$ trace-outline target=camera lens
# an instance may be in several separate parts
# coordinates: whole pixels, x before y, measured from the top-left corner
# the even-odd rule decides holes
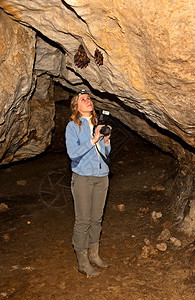
[[[104,135],[105,136],[106,136],[110,135],[111,131],[109,126],[106,125],[102,127],[100,131],[100,133]]]

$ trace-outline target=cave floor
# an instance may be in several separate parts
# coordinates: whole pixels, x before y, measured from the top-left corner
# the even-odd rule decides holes
[[[195,272],[192,257],[192,250],[193,240],[172,226],[170,221],[172,216],[166,182],[174,176],[176,167],[173,158],[160,152],[151,146],[141,141],[130,141],[114,158],[111,169],[109,193],[103,221],[100,254],[110,264],[109,268],[101,271],[101,275],[95,278],[88,278],[77,271],[77,264],[71,241],[74,218],[73,205],[69,186],[71,174],[69,168],[69,162],[65,153],[48,153],[36,159],[16,164],[0,170],[1,189],[0,194],[0,202],[9,207],[0,213],[1,222],[0,237],[0,299],[36,300],[41,299],[47,300],[58,299],[127,299],[138,300],[149,299],[153,300],[166,299],[195,299]],[[173,244],[170,239],[166,241],[167,251],[162,251],[155,248],[164,246],[158,238],[164,229],[170,230],[171,236],[177,238],[181,242],[181,246]],[[65,190],[65,194],[60,193]]]

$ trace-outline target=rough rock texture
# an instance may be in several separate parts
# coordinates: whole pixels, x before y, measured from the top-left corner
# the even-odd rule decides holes
[[[193,1],[151,1],[149,6],[147,0],[133,1],[98,1],[94,2],[87,0],[60,1],[54,0],[46,3],[38,0],[33,1],[7,0],[1,1],[1,6],[16,19],[39,30],[43,34],[60,45],[68,55],[67,65],[88,81],[93,88],[114,94],[128,105],[144,113],[146,117],[162,128],[171,131],[194,147],[194,136],[192,136],[194,129],[194,62],[193,58],[194,8]],[[74,55],[82,42],[91,61],[89,67],[79,70],[74,64]],[[98,66],[93,58],[96,47],[103,51],[104,61],[103,66]]]
[[[35,77],[46,73],[56,81],[68,88],[77,91],[84,86],[96,99],[96,106],[110,109],[111,113],[142,136],[161,148],[165,151],[172,153],[179,162],[177,178],[172,183],[170,190],[175,196],[174,208],[178,219],[183,219],[186,204],[194,199],[193,190],[195,131],[195,99],[194,95],[195,85],[194,37],[195,19],[194,1],[175,0],[171,1],[149,1],[100,0],[96,1],[82,0],[70,0],[66,1],[52,0],[47,2],[36,0],[0,0],[0,6],[16,20],[32,28],[39,33],[36,45],[36,58],[34,68]],[[23,106],[27,111],[29,96],[34,87],[31,73],[33,61],[32,51],[35,42],[33,30],[17,24],[1,14],[3,23],[1,29],[4,41],[8,36],[4,35],[5,27],[9,36],[10,42],[2,46],[0,56],[1,61],[0,68],[4,67],[5,63],[10,64],[7,73],[9,80],[0,81],[1,86],[12,86],[12,90],[7,88],[10,94],[2,93],[0,106],[4,112],[7,99],[16,108],[9,110],[11,117],[7,113],[7,118],[5,123],[5,112],[1,114],[1,157],[9,157],[8,153],[14,153],[18,148],[17,132],[22,130],[10,130],[18,115],[21,120]],[[7,45],[12,42],[12,33],[17,38],[17,31],[25,32],[18,42],[18,55],[22,55],[30,61],[25,69],[23,63],[17,62],[15,52],[13,52],[14,59],[10,59],[9,52],[15,51]],[[81,43],[91,63],[82,68],[75,64],[74,58]],[[26,125],[17,124],[22,127],[23,132],[19,134],[21,142],[23,137],[28,140],[27,132],[31,131],[28,125],[29,118],[25,118]],[[103,55],[103,65],[99,64],[94,56],[97,48]],[[15,160],[24,157],[21,146]],[[52,120],[48,125],[47,144],[49,140],[49,131],[53,126]],[[14,77],[23,80],[23,89]],[[24,45],[23,41],[27,34],[29,40]],[[44,88],[41,93],[48,94]],[[193,216],[191,204],[190,216]]]
[[[180,226],[182,230],[183,230],[189,234],[190,235],[194,235],[195,227],[195,203],[194,199],[195,195],[193,195],[193,199],[189,202],[189,214],[186,214],[186,215],[183,222],[182,222]]]
[[[29,110],[30,114],[29,117],[28,132],[26,138],[26,142],[14,153],[14,157],[13,161],[17,160],[16,161],[29,158],[29,157],[33,157],[43,152],[50,145],[52,137],[52,129],[54,128],[55,104],[50,98],[49,92],[51,83],[51,79],[48,75],[44,75],[37,78],[36,89],[34,94],[29,103]]]
[[[0,34],[1,38],[0,55],[0,158],[5,163],[12,160],[15,152],[25,141],[29,119],[29,113],[28,102],[31,96],[34,84],[32,72],[34,62],[35,50],[35,33],[30,29],[20,25],[9,17],[0,9]]]
[[[35,66],[36,74],[40,75],[41,74],[46,73],[55,77],[62,76],[66,78],[66,63],[65,54],[61,51],[63,50],[56,48],[59,46],[55,43],[53,43],[49,40],[43,37],[37,36],[36,49],[36,53]]]
[[[35,57],[35,33],[33,30],[23,26],[14,21],[0,9],[1,28],[0,26],[2,41],[1,47],[0,62],[0,116],[1,123],[0,130],[0,159],[2,164],[32,157],[44,151],[51,142],[52,133],[51,131],[54,126],[55,106],[52,100],[50,102],[48,93],[51,82],[50,76],[37,77],[33,72],[33,68]]]

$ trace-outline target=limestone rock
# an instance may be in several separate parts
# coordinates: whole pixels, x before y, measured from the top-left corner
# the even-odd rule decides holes
[[[157,250],[156,249],[155,250],[153,246],[149,244],[150,245],[144,245],[142,248],[141,257],[143,258],[147,258],[152,255],[156,255],[157,254]]]
[[[181,247],[182,244],[180,240],[174,237],[171,237],[170,240],[172,244],[176,247]]]
[[[61,46],[67,54],[67,67],[80,73],[83,78],[89,82],[94,89],[114,94],[126,105],[135,109],[142,113],[156,125],[177,135],[190,145],[194,146],[194,64],[193,57],[194,7],[191,1],[185,2],[181,0],[164,3],[160,1],[155,2],[154,5],[148,5],[148,1],[142,0],[137,3],[133,1],[105,1],[101,0],[94,2],[88,0],[78,1],[49,1],[46,6],[44,2],[37,1],[1,0],[1,7],[19,21],[31,26]],[[90,65],[85,69],[79,69],[74,63],[74,56],[81,42],[90,60]],[[104,54],[104,63],[101,67],[95,63],[94,54],[98,44]]]
[[[156,245],[156,247],[158,250],[163,252],[167,250],[167,244],[164,242],[161,243]]]
[[[33,78],[32,71],[34,62],[35,50],[35,35],[34,31],[15,22],[0,9],[0,17],[1,21],[0,30],[1,41],[0,54],[0,143],[0,160],[4,159],[4,162],[8,162],[12,160],[15,152],[20,146],[27,133],[29,117],[28,101],[34,88],[33,85]]]
[[[143,246],[142,248],[141,257],[144,258],[148,258],[148,257],[150,253],[150,247],[148,246]]]
[[[50,145],[52,136],[52,130],[54,127],[55,103],[50,98],[48,93],[50,84],[51,83],[50,78],[46,75],[37,78],[37,88],[32,98],[29,103],[29,108],[30,114],[28,128],[28,134],[25,142],[20,149],[17,150],[14,155],[13,161],[16,160],[26,159],[30,157],[33,157],[43,152]]]
[[[153,211],[151,214],[151,219],[154,223],[158,223],[160,221],[158,219],[162,217],[162,213],[160,212]]]
[[[1,203],[0,206],[0,212],[1,212],[5,211],[9,209],[8,205],[4,203]]]
[[[43,73],[51,74],[53,76],[59,76],[61,73],[62,63],[63,65],[63,58],[65,61],[64,55],[61,50],[56,46],[58,45],[51,45],[48,40],[45,40],[39,36],[37,37],[36,46],[36,50],[35,69],[37,74],[39,75]]]
[[[157,239],[161,241],[168,241],[171,237],[171,233],[169,229],[165,228],[158,237]]]
[[[195,233],[195,203],[194,199],[192,200],[191,200],[189,204],[190,208],[189,215],[186,216],[183,223],[181,225],[181,229],[188,233],[190,235],[194,235]]]
[[[118,210],[122,212],[126,211],[125,210],[125,205],[123,204],[119,204],[118,206]]]

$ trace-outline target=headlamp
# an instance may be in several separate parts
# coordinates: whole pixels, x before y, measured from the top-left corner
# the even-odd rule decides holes
[[[80,96],[80,95],[84,94],[88,94],[86,90],[85,89],[81,89],[77,95],[75,101],[74,106],[74,110],[76,110],[76,107],[78,99]]]

